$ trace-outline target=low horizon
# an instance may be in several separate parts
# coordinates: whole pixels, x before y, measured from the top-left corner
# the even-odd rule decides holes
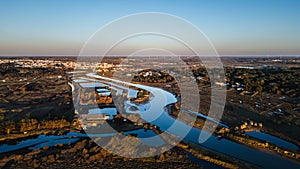
[[[240,54],[242,55],[177,55],[180,57],[194,57],[198,56],[203,57],[300,57],[300,55],[244,55]],[[8,57],[77,57],[81,56],[82,58],[82,55],[0,55],[1,58]],[[83,57],[127,57],[128,55],[91,55],[87,55]],[[173,55],[141,55],[141,57],[173,57]],[[175,55],[174,57],[176,57]]]

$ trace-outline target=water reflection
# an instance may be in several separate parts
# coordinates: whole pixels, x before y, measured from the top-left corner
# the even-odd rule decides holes
[[[296,151],[298,150],[298,146],[287,141],[283,140],[279,138],[265,133],[257,131],[253,131],[251,132],[247,132],[246,134],[252,137],[257,138],[264,141],[269,141],[267,142],[272,143],[280,147],[281,147],[294,150]]]

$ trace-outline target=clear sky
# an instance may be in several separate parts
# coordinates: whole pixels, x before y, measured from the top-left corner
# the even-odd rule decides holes
[[[205,33],[215,46],[218,52],[222,55],[261,55],[300,55],[300,0],[185,0],[118,0],[87,1],[81,0],[0,0],[0,55],[77,55],[85,42],[95,31],[107,23],[120,17],[131,14],[141,12],[160,12],[167,13],[181,17],[189,21],[195,25]]]

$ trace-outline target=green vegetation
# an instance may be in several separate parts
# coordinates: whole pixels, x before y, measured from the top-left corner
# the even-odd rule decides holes
[[[256,92],[260,93],[265,92],[276,94],[284,95],[292,97],[300,97],[300,79],[297,77],[300,77],[300,68],[291,68],[287,69],[279,68],[269,68],[255,69],[233,68],[226,68],[226,72],[227,82],[232,85],[239,84],[245,84],[245,91],[251,92],[255,93]]]
[[[149,69],[148,70],[144,70],[140,72],[135,76],[134,75],[133,81],[138,82],[155,83],[168,83],[174,81],[174,78],[166,72],[162,70],[158,71],[153,70]]]

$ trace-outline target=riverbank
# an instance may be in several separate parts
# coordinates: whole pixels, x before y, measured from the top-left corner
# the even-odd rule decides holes
[[[174,148],[160,155],[153,157],[149,158],[137,159],[133,159],[117,156],[103,149],[96,144],[89,138],[81,138],[80,140],[74,143],[68,144],[58,144],[52,147],[48,147],[46,146],[41,149],[29,151],[30,150],[23,149],[10,153],[6,154],[3,158],[0,159],[0,167],[7,168],[76,168],[126,168],[173,168],[174,163],[179,168],[202,168],[201,165],[198,165],[190,161],[187,155],[181,150],[177,148]]]

